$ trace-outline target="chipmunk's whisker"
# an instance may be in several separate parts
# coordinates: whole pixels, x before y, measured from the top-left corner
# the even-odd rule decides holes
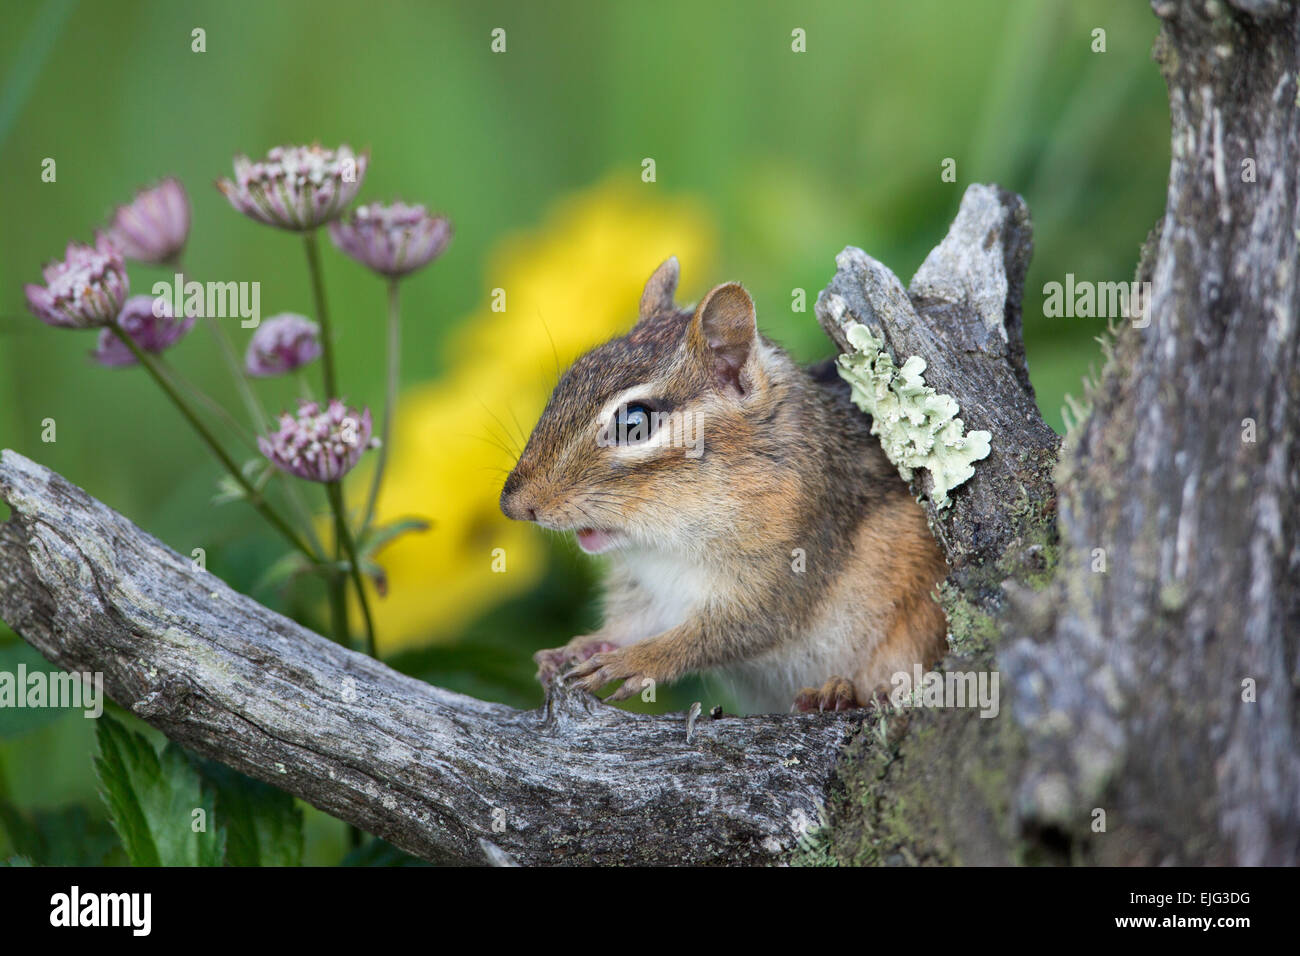
[[[528,436],[519,421],[512,408],[507,409],[518,433],[522,443],[521,448],[527,443]]]
[[[552,335],[542,313],[540,306],[538,306],[537,313],[539,320],[542,324],[552,348],[555,368],[554,370],[555,382],[558,382],[562,374],[557,349]]]
[[[491,416],[500,427],[505,436],[514,444],[514,440],[504,422],[499,416],[490,409],[488,405],[478,398],[475,399],[487,414]],[[524,446],[520,445],[514,447],[510,454],[517,459],[522,452]]]
[[[518,454],[502,442],[499,437],[489,434],[487,437],[481,434],[467,433],[460,433],[459,437],[463,437],[468,438],[488,444],[512,458],[518,458]]]
[[[650,499],[636,493],[625,491],[615,493],[603,492],[588,492],[588,500],[595,501],[615,507],[627,502],[634,502],[638,504],[648,505],[653,503]]]

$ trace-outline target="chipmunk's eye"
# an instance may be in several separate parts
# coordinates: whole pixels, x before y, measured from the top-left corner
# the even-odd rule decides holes
[[[615,415],[612,429],[616,445],[631,445],[640,443],[649,439],[653,431],[653,415],[650,407],[641,403],[629,403],[618,410]]]

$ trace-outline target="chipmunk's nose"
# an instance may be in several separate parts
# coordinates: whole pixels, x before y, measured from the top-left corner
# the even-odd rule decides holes
[[[503,495],[501,501],[501,508],[504,514],[511,519],[525,521],[537,521],[537,514],[535,508],[531,506],[520,504],[518,498],[514,496]]]
[[[506,480],[500,500],[501,511],[508,517],[517,520],[536,521],[537,517],[536,508],[529,492],[523,485],[524,484],[517,471],[511,473]]]

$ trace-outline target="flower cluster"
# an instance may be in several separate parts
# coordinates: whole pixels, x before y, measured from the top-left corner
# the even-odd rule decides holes
[[[258,437],[258,445],[264,456],[277,467],[302,479],[319,482],[336,482],[356,465],[364,451],[378,444],[372,437],[372,423],[369,409],[359,412],[338,399],[331,399],[323,410],[317,402],[301,400],[296,414],[283,413],[279,419],[279,428],[270,434]]]
[[[179,180],[169,177],[156,186],[139,191],[131,203],[117,207],[107,233],[108,238],[126,258],[149,264],[160,265],[176,262],[183,250],[189,236],[191,215],[188,197]]]
[[[194,324],[194,317],[175,318],[170,304],[163,298],[156,299],[148,295],[135,295],[127,300],[116,322],[144,352],[159,354],[169,348],[187,334]],[[138,364],[135,354],[106,326],[100,331],[97,347],[92,356],[99,364],[112,367]]]
[[[50,263],[42,270],[46,285],[26,284],[25,293],[29,307],[36,316],[51,326],[70,328],[89,328],[109,325],[118,316],[129,290],[129,282],[121,253],[105,236],[99,235],[94,246],[73,242],[68,243],[64,260]]]
[[[390,205],[370,204],[360,206],[348,216],[330,224],[329,231],[334,244],[345,254],[380,274],[394,278],[406,275],[424,266],[442,253],[451,239],[452,230],[450,221],[444,217],[432,215],[421,205],[412,205],[396,202]]]
[[[234,159],[234,179],[220,179],[216,185],[236,210],[259,222],[291,231],[309,231],[335,219],[359,191],[368,163],[368,154],[356,155],[346,144],[333,151],[315,144],[311,146],[275,147],[261,161],[253,162],[241,155]]]
[[[285,312],[262,322],[249,341],[241,368],[221,326],[213,325],[221,351],[244,394],[253,421],[264,422],[266,413],[242,379],[281,375],[320,359],[326,393],[322,402],[301,400],[296,413],[282,413],[274,430],[256,437],[257,448],[273,468],[302,479],[325,484],[335,523],[336,554],[330,556],[310,528],[311,514],[290,481],[285,483],[284,497],[308,527],[304,535],[281,516],[280,503],[264,494],[248,465],[240,466],[190,402],[198,397],[235,432],[243,432],[241,424],[157,357],[185,337],[197,320],[159,296],[130,296],[126,260],[177,269],[191,232],[191,205],[183,185],[171,176],[137,192],[130,202],[118,207],[93,245],[69,243],[64,259],[45,266],[44,283],[25,286],[28,308],[43,321],[55,327],[100,330],[93,360],[110,367],[142,365],[227,471],[225,499],[243,498],[312,565],[326,570],[335,621],[336,638],[348,643],[346,569],[365,623],[365,648],[376,653],[365,576],[386,594],[386,577],[368,557],[375,540],[386,541],[428,525],[408,518],[384,527],[373,522],[387,457],[382,450],[372,474],[367,502],[353,529],[340,483],[368,449],[387,445],[399,383],[400,317],[397,280],[430,263],[446,249],[451,237],[451,222],[421,206],[402,203],[363,205],[344,221],[338,221],[359,191],[368,165],[368,154],[313,146],[278,146],[257,162],[237,155],[232,176],[215,184],[234,208],[255,221],[303,234],[316,308],[315,318]],[[387,321],[388,371],[382,442],[374,436],[370,409],[351,408],[339,399],[316,230],[327,224],[337,248],[390,280]]]
[[[252,377],[268,377],[283,374],[304,366],[320,356],[322,348],[319,338],[319,325],[298,314],[286,313],[265,320],[251,338],[245,357],[245,371]]]

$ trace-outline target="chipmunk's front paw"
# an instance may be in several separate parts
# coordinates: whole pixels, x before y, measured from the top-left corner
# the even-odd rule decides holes
[[[837,711],[853,709],[864,705],[858,700],[854,685],[844,677],[832,677],[823,684],[821,688],[805,688],[799,691],[795,699],[792,709],[801,712]]]
[[[614,650],[616,645],[604,639],[590,637],[575,639],[562,647],[540,650],[532,656],[538,667],[537,678],[543,687],[548,687],[555,678],[566,668],[574,664],[588,660],[595,654],[608,652]]]
[[[563,678],[566,682],[575,681],[578,686],[592,693],[609,683],[621,681],[622,685],[606,698],[604,702],[612,702],[626,699],[641,691],[649,683],[657,682],[658,678],[641,658],[637,645],[633,645],[595,654],[568,671]]]

